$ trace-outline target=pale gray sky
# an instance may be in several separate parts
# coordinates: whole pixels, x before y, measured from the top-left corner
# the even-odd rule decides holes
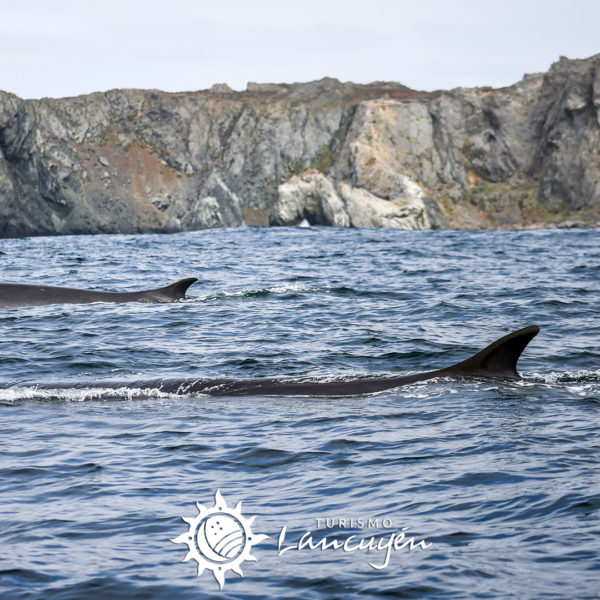
[[[235,89],[244,89],[248,81],[267,82],[311,81],[326,76],[363,83],[379,80],[398,81],[413,88],[427,90],[465,86],[504,86],[519,80],[526,73],[544,71],[560,56],[584,58],[600,52],[600,0],[409,0],[247,0],[0,0],[0,89],[28,98],[58,97],[124,87],[151,88],[173,91],[206,89],[215,83],[225,82]]]

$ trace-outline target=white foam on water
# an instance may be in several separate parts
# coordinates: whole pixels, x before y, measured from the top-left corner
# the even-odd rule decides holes
[[[77,388],[39,388],[35,386],[29,387],[11,387],[0,390],[0,402],[38,401],[43,400],[52,401],[59,400],[73,402],[81,402],[99,400],[129,400],[147,398],[169,398],[175,396],[182,396],[182,394],[165,393],[155,388],[135,388],[124,386],[117,388],[99,387]]]

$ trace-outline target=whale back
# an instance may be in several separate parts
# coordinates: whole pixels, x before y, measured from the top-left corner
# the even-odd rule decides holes
[[[98,302],[147,302],[166,303],[184,299],[187,290],[198,278],[186,278],[164,287],[150,290],[127,292],[110,292],[51,286],[44,286],[24,284],[0,284],[0,308],[4,308],[28,306],[38,306],[56,304],[78,304]]]
[[[525,347],[539,331],[538,326],[530,326],[504,336],[466,360],[443,369],[393,377],[332,380],[263,378],[255,379],[199,379],[195,378],[146,380],[130,382],[110,382],[94,383],[80,382],[74,385],[70,383],[63,386],[57,383],[35,386],[39,389],[81,388],[98,387],[111,389],[127,387],[138,390],[158,390],[163,393],[178,395],[243,396],[349,396],[374,393],[441,377],[460,379],[479,378],[518,379],[517,362]]]

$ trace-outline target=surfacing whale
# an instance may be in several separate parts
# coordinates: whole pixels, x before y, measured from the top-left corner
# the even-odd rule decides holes
[[[173,302],[185,298],[185,294],[190,285],[196,282],[198,278],[187,278],[161,288],[151,290],[128,292],[107,292],[72,288],[21,284],[0,284],[0,308],[4,308],[58,304],[78,304],[100,302],[114,302],[118,303],[131,302],[160,303]]]
[[[411,375],[380,378],[368,378],[340,381],[299,380],[271,378],[238,380],[223,379],[219,380],[174,379],[120,383],[111,382],[107,384],[97,383],[92,385],[83,383],[68,387],[83,388],[152,390],[174,395],[249,396],[341,396],[364,395],[436,378],[473,379],[518,380],[520,376],[517,371],[517,361],[528,344],[539,331],[539,326],[529,326],[504,336],[466,360],[445,368]],[[38,386],[38,389],[56,389],[62,386]]]

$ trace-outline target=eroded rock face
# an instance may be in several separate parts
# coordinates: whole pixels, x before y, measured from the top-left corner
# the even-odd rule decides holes
[[[501,89],[479,88],[422,94],[395,83],[357,85],[329,79],[303,84],[250,84],[245,92],[235,92],[222,83],[202,92],[170,94],[155,91],[117,90],[73,98],[27,101],[0,91],[0,236],[114,232],[158,232],[247,225],[295,225],[305,220],[312,224],[348,227],[455,228],[493,228],[571,224],[596,225],[600,222],[600,55],[584,60],[560,60],[545,74],[529,75],[515,85]]]
[[[305,221],[312,225],[319,225],[345,227],[350,227],[350,220],[345,202],[339,196],[332,182],[319,172],[313,169],[305,172],[300,176],[294,176],[287,182],[278,187],[278,198],[271,213],[270,222],[274,225],[297,225]]]
[[[352,227],[376,228],[381,227],[407,229],[429,229],[430,225],[423,200],[422,190],[418,189],[414,195],[389,200],[376,196],[364,188],[352,187],[346,183],[342,183],[340,187],[341,194],[346,203]]]
[[[329,226],[374,228],[383,227],[409,229],[427,229],[431,228],[424,201],[423,191],[417,184],[405,177],[398,193],[389,198],[382,198],[361,187],[353,187],[347,182],[341,182],[337,185],[313,168],[298,176],[294,176],[287,182],[279,186],[278,197],[271,214],[271,225],[298,225],[302,223]]]

